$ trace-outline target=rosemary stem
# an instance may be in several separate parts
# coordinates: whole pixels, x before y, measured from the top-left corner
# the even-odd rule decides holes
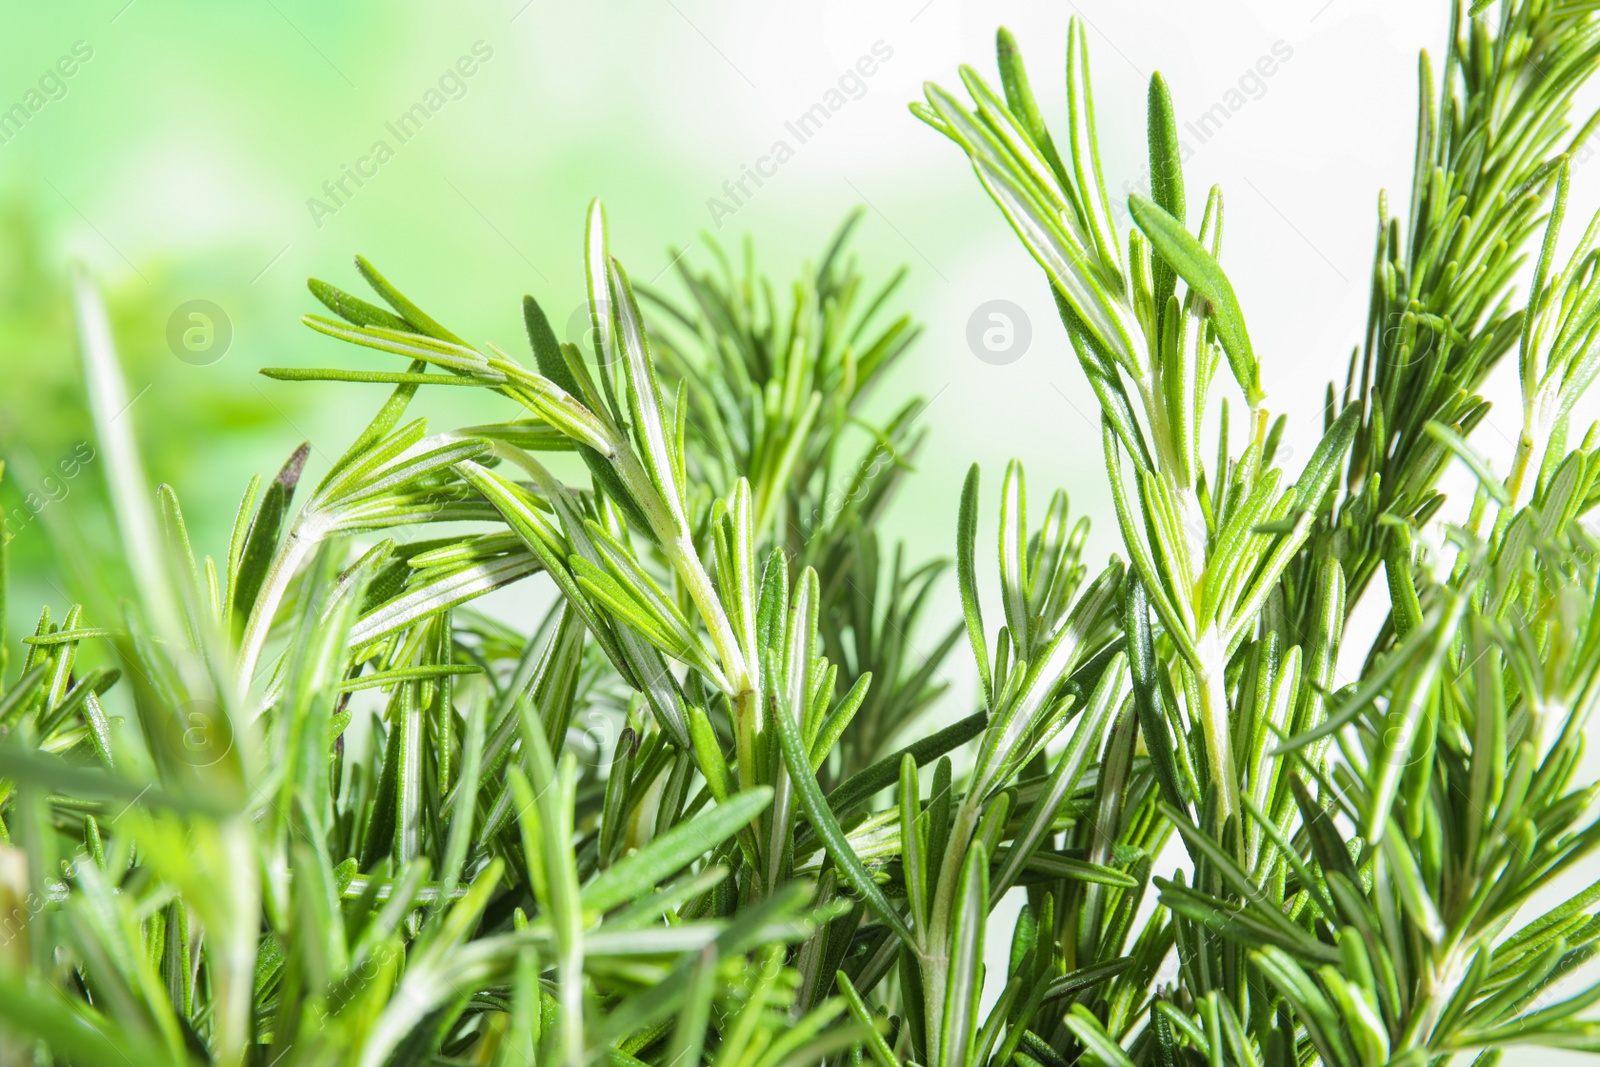
[[[1227,820],[1239,813],[1238,785],[1233,755],[1228,704],[1224,674],[1225,660],[1218,635],[1212,629],[1197,642],[1202,664],[1196,672],[1200,719],[1207,750],[1211,779],[1217,786],[1219,825],[1225,825]]]

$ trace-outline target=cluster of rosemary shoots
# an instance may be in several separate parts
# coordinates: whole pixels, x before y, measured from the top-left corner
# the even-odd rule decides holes
[[[1102,567],[1081,558],[1088,526],[1058,491],[1030,518],[1020,465],[987,497],[972,469],[954,533],[961,617],[935,620],[946,562],[913,562],[874,532],[917,451],[919,398],[880,402],[919,330],[848,253],[851,220],[786,292],[720,255],[706,273],[679,263],[673,294],[636,287],[608,249],[604,211],[590,209],[584,261],[591,328],[582,345],[562,344],[537,300],[524,299],[528,355],[459,337],[358,258],[372,301],[314,280],[316,342],[351,365],[263,373],[374,397],[376,413],[331,466],[301,450],[245,490],[225,553],[197,550],[173,490],[148,488],[102,303],[80,278],[77,322],[123,556],[83,565],[131,577],[125,595],[43,614],[0,686],[0,1062],[116,1065],[472,1064],[954,1067],[1424,1065],[1531,1044],[1600,1051],[1591,958],[1600,948],[1600,881],[1552,907],[1540,893],[1577,875],[1600,842],[1599,785],[1580,780],[1585,726],[1600,686],[1600,544],[1584,522],[1600,500],[1600,441],[1568,424],[1600,366],[1600,218],[1562,252],[1571,153],[1593,125],[1568,121],[1574,95],[1600,61],[1595,2],[1503,0],[1455,9],[1442,71],[1422,62],[1416,169],[1402,216],[1380,201],[1369,320],[1343,383],[1329,384],[1320,441],[1300,469],[1286,470],[1241,302],[1221,265],[1222,193],[1186,189],[1170,97],[1158,75],[1149,88],[1150,197],[1132,196],[1123,233],[1101,177],[1084,31],[1074,22],[1068,42],[1066,126],[1050,132],[1009,34],[998,37],[1000,91],[963,69],[967,100],[933,86],[914,114],[955,143],[1049,281],[1069,346],[1098,398],[1121,552]],[[1522,431],[1508,457],[1478,451],[1485,376],[1515,351]],[[477,389],[487,422],[437,433],[405,412],[424,386]],[[999,510],[998,603],[980,601],[978,514]],[[1383,626],[1357,649],[1345,623],[1361,597],[1388,599]],[[477,598],[511,587],[538,619],[522,628],[482,611]],[[1452,463],[1472,473],[1474,498],[1449,507],[1437,484]],[[946,692],[943,663],[972,655],[979,691]],[[1005,897],[1020,905],[1009,930],[991,917]],[[969,699],[933,731],[929,710]]]

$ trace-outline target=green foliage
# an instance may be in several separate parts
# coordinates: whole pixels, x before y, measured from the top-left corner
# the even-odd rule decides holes
[[[1048,132],[1011,35],[999,33],[1000,95],[963,70],[970,106],[935,86],[915,112],[957,144],[1049,278],[1070,344],[1102,405],[1104,456],[1126,560],[1083,561],[1087,523],[1058,491],[1031,518],[1019,463],[999,481],[998,602],[980,595],[981,476],[972,469],[959,502],[954,573],[962,614],[924,642],[945,564],[884,552],[874,531],[918,446],[920,400],[873,406],[917,332],[847,256],[852,217],[781,301],[752,263],[678,268],[683,297],[634,291],[595,204],[585,240],[590,335],[564,345],[533,296],[523,302],[531,360],[456,335],[358,258],[377,304],[316,280],[310,327],[358,365],[263,372],[274,378],[387,386],[373,419],[313,485],[305,447],[245,491],[225,555],[198,555],[172,489],[148,490],[100,297],[80,280],[77,318],[131,595],[43,614],[0,684],[0,1059],[43,1063],[412,1064],[1013,1065],[1423,1064],[1530,1043],[1598,1051],[1599,882],[1551,908],[1537,896],[1592,861],[1600,784],[1581,779],[1584,728],[1600,692],[1600,545],[1584,523],[1600,497],[1597,432],[1570,448],[1568,422],[1600,363],[1599,225],[1559,254],[1570,175],[1559,153],[1572,93],[1600,59],[1600,34],[1586,5],[1504,1],[1495,21],[1458,11],[1438,103],[1427,63],[1409,233],[1382,222],[1367,342],[1304,467],[1286,471],[1243,306],[1221,262],[1222,194],[1211,191],[1192,231],[1166,83],[1149,86],[1152,198],[1131,199],[1132,231],[1119,235],[1099,169],[1084,30],[1069,33],[1066,136]],[[1517,345],[1524,426],[1504,479],[1472,439],[1485,374]],[[479,390],[488,422],[440,433],[405,413],[423,385]],[[976,703],[933,730],[942,663],[965,632],[978,670]],[[1389,612],[1374,637],[1346,624],[1381,563]],[[1453,457],[1478,479],[1476,499],[1450,515],[1435,485]],[[499,623],[473,602],[502,588],[524,598],[533,626]],[[1543,221],[1544,240],[1522,308],[1512,282]],[[1230,436],[1226,392],[1237,386],[1248,416]],[[1009,944],[993,913],[1003,899],[1019,904]]]

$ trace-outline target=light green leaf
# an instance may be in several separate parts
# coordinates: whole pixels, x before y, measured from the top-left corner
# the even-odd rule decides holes
[[[1258,408],[1264,397],[1259,380],[1259,367],[1248,336],[1243,315],[1229,280],[1210,253],[1162,206],[1136,193],[1129,197],[1130,211],[1135,222],[1151,242],[1156,251],[1209,306],[1211,318],[1237,380],[1252,408]]]

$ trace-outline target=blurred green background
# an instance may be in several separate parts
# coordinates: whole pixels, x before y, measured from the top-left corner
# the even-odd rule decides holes
[[[845,210],[868,205],[855,245],[873,275],[912,266],[903,301],[928,330],[882,401],[916,390],[934,399],[925,418],[933,431],[889,530],[920,556],[948,551],[964,467],[981,460],[993,494],[1005,459],[1023,457],[1041,498],[1057,484],[1099,519],[1092,554],[1113,549],[1092,397],[1072,362],[1043,283],[956,151],[906,112],[927,78],[953,85],[961,61],[992,71],[993,27],[1006,22],[1023,42],[1046,113],[1059,122],[1065,21],[1076,10],[1089,22],[1109,185],[1133,189],[1143,176],[1144,81],[1155,68],[1167,74],[1183,118],[1236,98],[1244,102],[1192,153],[1190,182],[1220,181],[1229,194],[1228,248],[1272,248],[1272,256],[1226,258],[1250,314],[1275,408],[1310,414],[1360,331],[1375,190],[1409,173],[1415,48],[1439,42],[1443,2],[1396,9],[1375,0],[1196,4],[867,2],[768,5],[652,0],[580,4],[519,0],[407,5],[266,0],[221,4],[97,0],[66,5],[0,4],[0,447],[10,465],[1,501],[17,516],[26,491],[43,513],[13,532],[13,636],[40,601],[67,606],[58,553],[76,539],[110,541],[97,466],[71,461],[89,435],[71,321],[68,265],[80,260],[109,296],[150,476],[178,488],[200,552],[224,553],[227,527],[248,475],[273,471],[302,439],[312,442],[312,471],[342,450],[380,398],[369,386],[281,384],[255,374],[262,365],[307,365],[349,357],[299,325],[308,274],[356,288],[350,255],[361,251],[431,313],[471,340],[522,348],[518,297],[532,291],[559,317],[579,305],[584,207],[597,194],[607,202],[614,249],[638,281],[662,277],[676,247],[697,258],[702,230],[729,244],[753,233],[761,261],[780,284],[819,248]],[[1015,302],[1032,318],[1032,344],[1017,361],[1000,367],[975,358],[964,337],[975,307],[997,297]],[[232,342],[216,362],[180,360],[166,338],[175,309],[198,298],[221,308]],[[465,391],[420,400],[438,427],[502,416]],[[845,102],[801,144],[790,125],[835,89]],[[762,184],[727,192],[782,140],[794,151]],[[1270,80],[1234,92],[1260,57],[1288,52]],[[1310,418],[1296,421],[1291,446],[1310,440]],[[869,54],[871,77],[846,77]]]

